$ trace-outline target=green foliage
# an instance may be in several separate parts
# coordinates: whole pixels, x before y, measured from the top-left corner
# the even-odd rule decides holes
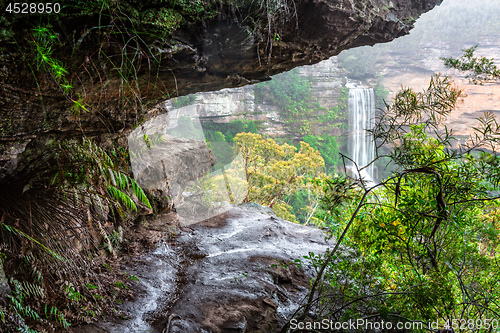
[[[298,70],[294,70],[275,76],[269,81],[255,85],[255,98],[258,103],[272,104],[280,114],[280,118],[284,120],[287,130],[295,136],[299,136],[320,152],[330,173],[335,171],[339,158],[338,153],[340,137],[332,136],[332,132],[336,133],[339,129],[345,128],[348,104],[349,89],[341,86],[337,100],[338,105],[329,109],[322,107],[313,96],[311,90],[312,79],[299,75]],[[281,142],[287,142],[277,138]]]
[[[98,287],[90,283],[86,283],[87,288],[90,290],[94,290],[98,288]]]
[[[214,14],[207,10],[211,3],[213,3],[212,1],[200,0],[167,0],[163,2],[170,3],[180,10],[184,15],[187,15],[193,18],[206,18]]]
[[[15,41],[32,72],[38,88],[42,102],[46,95],[41,94],[41,86],[48,78],[59,87],[63,97],[75,104],[70,109],[77,117],[82,110],[98,112],[92,108],[101,104],[103,93],[107,95],[110,83],[118,83],[119,87],[110,89],[118,94],[118,99],[124,112],[134,110],[138,112],[146,110],[144,101],[153,100],[159,95],[168,97],[177,91],[167,91],[164,84],[158,80],[161,64],[167,53],[162,50],[168,50],[174,53],[179,49],[180,42],[172,39],[172,33],[181,27],[185,27],[191,24],[204,24],[218,15],[229,16],[249,33],[248,39],[254,36],[267,38],[264,48],[266,53],[272,54],[273,36],[279,35],[279,31],[285,22],[293,16],[293,1],[283,0],[250,1],[246,0],[227,1],[219,0],[165,0],[149,2],[139,2],[104,0],[91,1],[67,0],[61,5],[65,20],[51,25],[41,20],[28,20],[22,34],[12,34],[5,28],[0,33],[5,38],[24,36]]]
[[[10,298],[15,312],[22,317],[27,317],[35,321],[41,319],[37,312],[33,310],[30,306],[24,304],[24,300],[30,297],[30,293],[29,289],[33,290],[36,290],[38,286],[34,285],[30,285],[25,283],[24,286],[17,280],[11,279],[11,284],[13,287],[12,291],[12,295],[7,296]],[[30,289],[26,288],[28,285]]]
[[[373,89],[374,91],[376,101],[375,102],[375,107],[379,110],[383,110],[385,107],[385,101],[389,94],[389,90],[385,89],[381,82],[380,77],[377,83]]]
[[[320,122],[328,125],[328,128],[338,128],[345,129],[347,126],[348,98],[349,100],[349,88],[343,86],[340,90],[339,96],[337,100],[338,105],[328,110],[327,109],[327,113],[320,116]],[[328,161],[327,163],[325,159],[326,164],[335,164]],[[337,140],[341,140],[338,137]]]
[[[226,142],[226,138],[225,135],[218,131],[214,131],[210,137],[211,141],[214,142]]]
[[[77,98],[73,100],[72,99],[73,104],[70,110],[70,111],[73,115],[80,116],[80,114],[82,110],[87,112],[89,111],[83,100],[83,98],[78,94],[76,94]],[[64,88],[66,92],[68,88],[68,85],[65,85]]]
[[[117,288],[122,289],[130,289],[121,281],[116,281],[114,284]]]
[[[179,28],[183,18],[181,14],[174,10],[170,8],[159,8],[161,9],[156,9],[145,11],[142,16],[142,23],[149,23],[161,27],[165,31],[172,32]]]
[[[485,57],[474,57],[474,53],[477,49],[477,45],[463,50],[463,55],[458,58],[443,58],[446,67],[450,68],[454,68],[466,73],[467,73],[467,78],[470,78],[474,83],[497,82],[500,80],[500,69],[495,64],[493,59],[489,59]]]
[[[240,133],[258,133],[257,127],[253,121],[247,121],[238,119],[232,121],[228,124],[224,123],[220,123],[208,122],[203,124],[203,132],[210,148],[217,162],[213,169],[218,169],[231,162],[234,158],[236,153],[233,144],[234,136]],[[222,133],[223,130],[225,134]]]
[[[117,229],[118,230],[113,230],[112,234],[110,236],[109,234],[109,239],[112,246],[112,249],[107,248],[109,252],[112,253],[114,248],[115,251],[119,251],[121,248],[121,244],[123,241],[123,229],[120,225]]]
[[[245,132],[257,134],[258,132],[257,126],[254,121],[247,122]]]
[[[335,170],[338,165],[340,161],[340,152],[338,144],[337,138],[330,135],[324,134],[321,136],[308,135],[303,138],[303,141],[309,144],[313,148],[319,151],[322,157],[325,162],[325,165],[329,171]]]
[[[137,276],[130,274],[129,274],[125,272],[126,276],[127,274],[127,279],[135,281],[140,282],[140,280]]]
[[[73,87],[71,82],[67,78],[68,71],[65,67],[62,62],[53,56],[54,49],[59,43],[59,34],[55,32],[50,24],[39,25],[32,29],[32,44],[34,45],[35,53],[35,62],[38,70],[43,69],[47,72],[58,85],[63,95],[69,100],[73,102],[73,106],[71,108],[71,112],[75,115],[79,116],[81,110],[88,112],[88,110],[80,94],[76,94],[77,98],[72,98]]]
[[[51,25],[41,25],[33,28],[33,43],[36,49],[36,53],[35,55],[37,63],[38,69],[42,66],[47,66],[47,69],[57,78],[61,78],[68,71],[60,70],[61,66],[59,61],[51,57],[53,52],[52,48],[52,44],[56,43],[59,39],[59,36],[52,29]]]
[[[307,179],[303,187],[286,195],[284,200],[287,204],[284,207],[292,219],[286,218],[287,220],[300,222],[299,223],[306,225],[310,223],[320,227],[325,227],[326,223],[325,214],[326,213],[321,203],[321,199],[324,195],[324,185],[332,178],[321,173],[318,177],[310,178]]]
[[[323,185],[324,196],[321,199],[321,203],[326,210],[336,219],[340,219],[344,212],[340,209],[349,205],[353,200],[360,199],[359,194],[355,190],[358,184],[353,180],[344,175],[336,176],[326,180]]]
[[[103,199],[114,205],[118,212],[124,217],[124,212],[123,207],[133,211],[137,211],[136,201],[141,203],[150,209],[152,209],[148,199],[144,192],[134,180],[126,174],[120,170],[121,166],[119,161],[113,158],[104,150],[95,144],[92,140],[84,139],[81,144],[73,141],[63,142],[57,155],[59,159],[65,159],[65,162],[70,164],[59,170],[51,179],[52,184],[58,187],[65,186],[75,187],[84,185],[90,193],[103,193],[91,200]],[[133,199],[130,195],[134,195],[138,199]],[[72,163],[75,168],[70,168]]]
[[[46,299],[46,294],[44,289],[39,284],[26,281],[20,281],[11,278],[10,283],[12,287],[12,295],[8,296],[11,302],[10,309],[18,319],[16,324],[18,331],[25,332],[37,332],[32,329],[26,324],[25,319],[36,322],[41,320],[40,314],[34,309],[30,305],[26,304],[28,299]],[[54,319],[61,327],[65,329],[69,327],[70,323],[66,320],[64,315],[54,306],[50,306],[50,311],[48,304],[45,304],[45,318],[50,319]],[[6,317],[2,316],[4,323]]]
[[[348,88],[344,86],[341,89],[339,97],[337,100],[338,101],[340,110],[345,111],[347,111],[348,106],[349,92],[349,88]]]
[[[301,190],[308,190],[311,196],[316,197],[314,179],[323,175],[324,162],[319,153],[303,141],[298,149],[287,144],[279,145],[272,139],[265,140],[259,134],[245,133],[239,133],[234,139],[239,148],[243,158],[246,177],[248,181],[248,193],[245,201],[259,203],[271,207],[277,215],[292,221],[296,221],[290,205],[284,201],[285,197],[293,195]]]
[[[223,123],[207,122],[203,124],[203,128],[204,134],[207,139],[212,142],[227,142],[232,143],[235,136],[239,133],[244,133],[242,132],[258,134],[257,126],[254,121],[248,121],[240,119],[236,119],[227,124]]]
[[[277,107],[286,124],[296,133],[303,135],[311,134],[317,121],[317,115],[326,111],[311,95],[311,86],[309,81],[304,77],[300,76],[295,69],[289,72],[274,76],[272,80],[255,85],[255,97],[257,102],[265,101],[270,102]]]
[[[306,190],[299,190],[285,197],[286,206],[283,207],[283,212],[278,212],[274,208],[274,212],[279,216],[289,221],[297,221],[298,223],[305,224],[308,219],[309,215],[310,205],[310,201],[309,192]],[[284,214],[288,214],[289,218],[284,218]]]
[[[88,111],[94,104],[95,87],[105,90],[105,81],[114,80],[120,84],[119,97],[125,110],[133,107],[140,110],[143,106],[143,88],[161,90],[154,82],[154,72],[159,64],[159,59],[149,47],[147,41],[153,34],[157,34],[157,39],[161,40],[179,27],[182,17],[177,10],[166,7],[152,9],[133,6],[128,2],[120,2],[105,0],[83,2],[76,0],[67,0],[62,7],[62,10],[66,16],[78,21],[82,15],[89,23],[74,30],[72,36],[68,34],[64,25],[37,24],[32,28],[27,38],[33,50],[24,55],[24,59],[28,61],[30,68],[33,61],[39,71],[43,70],[59,87],[63,96],[74,103],[71,111],[77,116],[81,110]],[[83,62],[75,62],[64,65],[58,58],[67,58],[67,46],[70,42],[73,47],[73,55],[83,47],[90,48],[85,50]],[[144,71],[143,67],[145,60],[152,79],[148,83],[140,82],[139,73]],[[37,80],[37,74],[32,72]]]
[[[151,209],[148,199],[143,191],[132,178],[122,171],[127,168],[121,152],[106,152],[89,139],[85,139],[80,142],[75,140],[50,143],[50,154],[41,155],[25,170],[14,178],[4,179],[1,189],[0,213],[3,217],[0,226],[0,238],[2,243],[9,244],[6,252],[8,260],[16,260],[21,252],[28,252],[15,274],[19,274],[19,282],[13,282],[16,292],[11,300],[19,316],[39,320],[43,310],[32,306],[49,294],[61,293],[67,306],[71,306],[76,312],[80,311],[82,302],[90,299],[92,303],[85,302],[89,307],[97,301],[79,287],[91,280],[96,280],[92,267],[92,256],[86,255],[97,249],[94,236],[96,231],[101,234],[108,249],[114,254],[119,248],[122,235],[120,227],[109,234],[101,224],[102,219],[117,220],[126,218],[126,213],[139,205]],[[65,327],[67,322],[57,308],[47,307],[45,317]],[[55,281],[67,281],[66,287],[54,290],[59,284]],[[29,297],[31,303],[25,303]]]
[[[485,205],[481,198],[488,198],[485,189],[491,186],[487,177],[468,154],[457,157],[448,154],[439,140],[428,136],[424,131],[424,125],[415,126],[405,135],[404,152],[393,154],[404,171],[398,174],[399,178],[387,182],[384,188],[376,194],[385,204],[366,205],[358,214],[346,244],[360,250],[359,254],[365,258],[375,257],[382,265],[371,271],[371,276],[379,279],[379,289],[389,294],[382,299],[391,306],[386,310],[408,318],[412,318],[428,322],[438,319],[452,318],[463,311],[467,311],[466,320],[484,319],[500,310],[493,300],[500,297],[495,285],[500,273],[494,266],[497,256],[499,230],[494,228],[490,221],[485,223],[485,214],[497,205]],[[466,262],[468,267],[465,272],[461,266]],[[406,154],[408,158],[401,158],[401,154]],[[466,289],[469,296],[463,296]],[[411,288],[411,292],[401,293]]]
[[[230,123],[231,133],[233,136],[239,133],[241,133],[245,132],[246,127],[244,122],[242,120],[238,119],[239,120],[235,120]]]
[[[62,328],[67,329],[71,324],[65,319],[64,315],[60,310],[55,307],[51,306],[49,311],[49,309],[48,305],[45,305],[45,315],[47,319],[55,319],[59,324]]]
[[[394,166],[393,174],[373,188],[361,186],[360,180],[340,177],[327,182],[324,190],[323,209],[338,222],[331,228],[337,239],[334,249],[324,255],[308,257],[319,276],[313,281],[307,303],[298,319],[303,320],[313,308],[315,321],[322,317],[339,322],[369,317],[375,321],[396,322],[403,318],[407,321],[422,321],[426,329],[430,328],[429,324],[438,320],[443,325],[449,318],[471,321],[497,317],[500,310],[498,282],[500,271],[498,265],[500,238],[500,229],[496,219],[498,215],[498,169],[496,148],[500,142],[500,125],[491,114],[486,114],[467,143],[463,144],[456,150],[449,149],[454,140],[444,122],[463,93],[446,78],[434,77],[426,91],[416,93],[410,89],[403,89],[377,120],[373,132],[379,145],[390,145],[392,149],[388,155]],[[486,146],[490,147],[490,153],[476,153]],[[347,245],[345,249],[340,248],[341,243]]]

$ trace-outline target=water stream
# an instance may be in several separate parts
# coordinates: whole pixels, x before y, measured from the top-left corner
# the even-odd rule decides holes
[[[371,135],[367,130],[372,129],[374,124],[375,108],[375,100],[373,88],[350,88],[349,93],[348,107],[349,115],[349,137],[348,146],[349,156],[355,162],[357,166],[351,166],[353,174],[358,177],[357,169],[361,169],[366,166],[374,159],[375,153],[375,145]],[[360,176],[369,183],[372,183],[375,177],[373,164],[358,172]]]
[[[133,315],[128,321],[112,322],[102,325],[102,327],[111,333],[134,332],[159,332],[152,325],[156,318],[161,316],[166,305],[176,299],[175,291],[178,283],[177,278],[178,272],[180,268],[179,255],[168,245],[162,242],[154,251],[149,254],[142,257],[137,266],[127,268],[128,272],[133,274],[139,278],[141,283],[145,289],[142,296],[136,302],[125,302],[120,308]]]

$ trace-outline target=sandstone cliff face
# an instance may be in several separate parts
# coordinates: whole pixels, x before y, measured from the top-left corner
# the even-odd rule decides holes
[[[54,19],[50,26],[59,42],[49,42],[51,56],[66,66],[68,82],[73,86],[67,93],[46,66],[37,64],[34,31],[39,21],[33,14],[28,20],[22,16],[13,16],[1,22],[2,35],[0,45],[3,66],[0,72],[0,177],[9,176],[22,165],[30,164],[21,155],[27,149],[31,157],[42,150],[45,141],[85,135],[98,137],[104,142],[120,137],[141,120],[151,105],[170,96],[241,86],[267,79],[271,75],[303,65],[316,63],[351,47],[389,41],[408,32],[419,15],[439,4],[441,0],[395,0],[351,1],[303,0],[283,3],[285,14],[272,19],[244,12],[245,7],[235,14],[235,6],[209,8],[215,15],[177,25],[161,40],[147,34],[147,29],[158,29],[158,25],[140,27],[146,30],[144,35],[130,35],[131,28],[122,22],[126,16],[117,16],[109,21],[110,32],[100,30],[102,16],[68,13]],[[167,10],[155,1],[137,3],[123,2],[125,14],[136,15],[137,9],[161,12]]]
[[[287,128],[285,121],[279,111],[279,107],[265,98],[261,100],[256,100],[256,85],[248,85],[240,88],[221,89],[213,92],[201,92],[194,95],[191,104],[178,108],[174,100],[168,100],[163,105],[165,109],[170,110],[178,109],[179,114],[188,115],[193,118],[198,118],[203,122],[228,123],[237,119],[243,119],[258,123],[260,127],[259,132],[272,137],[286,136],[288,138],[293,138],[299,134],[294,132],[291,128]],[[298,75],[306,78],[310,84],[311,98],[318,102],[321,107],[328,109],[338,106],[338,100],[341,88],[345,86],[345,72],[338,63],[336,56],[318,63],[308,66],[303,66],[297,69]],[[340,130],[336,130],[334,135],[341,135]]]
[[[427,88],[431,77],[434,72],[449,76],[457,86],[465,92],[464,98],[460,100],[456,108],[449,116],[445,123],[453,132],[458,141],[454,144],[464,143],[469,136],[473,134],[473,128],[478,126],[477,118],[482,117],[485,112],[491,112],[498,117],[500,113],[500,83],[489,83],[482,85],[475,84],[468,79],[464,73],[446,68],[441,58],[459,54],[456,49],[462,49],[444,41],[443,42],[423,45],[417,60],[408,58],[404,52],[389,52],[382,63],[377,64],[383,77],[382,83],[389,92],[389,101],[403,87],[410,87],[416,91],[421,91]],[[498,36],[485,36],[473,41],[481,45],[476,54],[487,58],[500,59],[500,40]]]

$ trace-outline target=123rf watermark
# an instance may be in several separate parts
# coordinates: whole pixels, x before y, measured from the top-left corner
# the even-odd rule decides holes
[[[403,322],[375,321],[370,321],[363,319],[350,320],[341,322],[325,319],[314,322],[300,322],[293,318],[290,322],[290,328],[293,330],[325,330],[329,331],[340,330],[351,330],[364,331],[373,330],[377,331],[382,330],[409,330],[407,331],[428,329],[435,330],[441,330],[441,329],[458,331],[459,330],[480,330],[482,329],[499,331],[500,323],[499,319],[476,319],[478,320],[455,319],[444,321],[437,321],[431,322],[427,325],[422,322],[415,321],[413,322]]]

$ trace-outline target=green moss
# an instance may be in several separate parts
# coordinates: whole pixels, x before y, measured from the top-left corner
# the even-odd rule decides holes
[[[185,12],[192,15],[199,15],[205,11],[206,2],[198,0],[193,1],[191,0],[177,0],[173,2],[175,3],[175,4],[180,6],[184,12]]]
[[[179,27],[181,22],[183,18],[181,14],[174,10],[169,8],[161,8],[159,9],[152,9],[144,12],[142,19],[142,23],[147,23],[164,28],[170,31],[174,31]]]

